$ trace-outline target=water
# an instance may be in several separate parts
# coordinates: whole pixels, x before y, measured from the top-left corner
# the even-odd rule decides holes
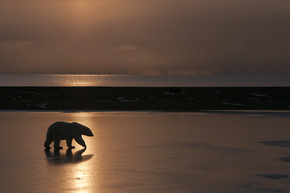
[[[126,193],[130,192],[139,193],[193,193],[273,193],[290,192],[289,180],[290,176],[290,159],[289,155],[290,139],[289,123],[290,114],[286,112],[250,112],[244,111],[209,113],[160,113],[138,112],[37,112],[15,111],[1,111],[0,116],[1,127],[0,144],[0,182],[1,192],[6,193],[60,192],[67,193]],[[88,147],[85,151],[76,143],[76,149],[71,152],[64,149],[59,152],[52,151],[45,153],[43,148],[47,127],[54,122],[60,120],[71,122],[76,121],[90,127],[95,135],[94,137],[84,137]],[[61,145],[65,147],[64,140]]]
[[[114,86],[127,87],[125,86],[134,87],[196,87],[219,86],[290,86],[290,76],[154,76],[132,75],[76,75],[44,74],[40,74],[12,75],[8,75],[2,74],[0,77],[0,86]]]

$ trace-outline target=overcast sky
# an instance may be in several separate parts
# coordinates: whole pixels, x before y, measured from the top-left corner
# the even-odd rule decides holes
[[[1,0],[0,5],[0,73],[85,73],[108,74],[184,74],[188,75],[231,74],[237,75],[250,74],[290,74],[290,1],[284,0]]]

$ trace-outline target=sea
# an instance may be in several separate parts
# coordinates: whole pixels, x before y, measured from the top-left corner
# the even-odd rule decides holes
[[[73,86],[88,86],[111,87],[265,87],[290,86],[290,76],[273,76],[275,75],[267,76],[241,75],[237,76],[231,75],[222,76],[218,75],[204,76],[192,76],[170,75],[157,75],[153,76],[145,75],[105,75],[83,74],[0,74],[0,86]]]

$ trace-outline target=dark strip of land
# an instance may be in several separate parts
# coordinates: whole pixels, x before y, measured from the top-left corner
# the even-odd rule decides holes
[[[0,109],[3,110],[113,110],[117,110],[172,111],[191,112],[205,110],[290,110],[290,87],[183,87],[174,88],[162,87],[0,87]]]

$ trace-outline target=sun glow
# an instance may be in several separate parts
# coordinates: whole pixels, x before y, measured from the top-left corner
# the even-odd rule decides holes
[[[94,2],[89,0],[75,0],[71,2],[72,19],[74,22],[74,26],[75,24],[73,31],[77,36],[81,36],[82,37],[89,33],[91,24],[93,22],[94,16],[94,9],[96,9]],[[95,12],[98,12],[98,10],[95,10]]]

